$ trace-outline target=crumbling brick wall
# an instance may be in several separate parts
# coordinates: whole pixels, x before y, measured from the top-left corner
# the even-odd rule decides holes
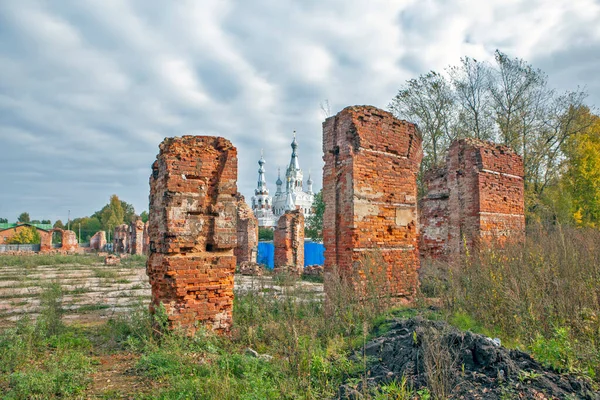
[[[444,175],[436,175],[436,171],[431,171],[425,174],[428,191],[422,203],[420,222],[421,223],[423,256],[438,257],[450,254],[458,254],[479,244],[482,240],[486,242],[494,241],[501,244],[508,238],[519,240],[523,239],[525,228],[524,203],[524,172],[522,158],[508,147],[475,139],[462,139],[453,143],[448,151]],[[433,217],[438,210],[442,214],[445,206],[447,210],[445,216],[438,218]],[[445,199],[439,198],[436,204],[434,199],[440,194],[447,195]],[[435,236],[430,232],[438,232],[440,236]]]
[[[258,222],[252,210],[247,204],[243,196],[238,194],[237,205],[237,246],[234,251],[238,265],[244,262],[256,263],[257,258],[258,238]]]
[[[129,251],[130,254],[143,254],[144,236],[144,224],[139,217],[136,221],[131,223],[129,227],[129,244],[130,242]]]
[[[298,209],[299,210],[287,211],[279,218],[274,234],[274,264],[275,268],[284,268],[290,272],[302,274],[304,267],[304,233],[305,219],[302,210]]]
[[[113,251],[117,253],[127,253],[129,250],[129,240],[130,238],[128,225],[122,224],[114,228],[113,243]]]
[[[382,270],[379,276],[387,287],[381,287],[381,293],[388,291],[393,297],[412,298],[418,286],[419,258],[418,254],[417,191],[416,178],[422,157],[422,142],[413,124],[396,119],[391,113],[369,106],[354,106],[346,108],[323,123],[323,147],[325,163],[323,177],[323,198],[325,205],[324,219],[325,271],[329,275],[336,266],[341,274],[356,278],[357,272],[363,276],[369,259],[375,258],[382,261]],[[357,285],[364,287],[365,282],[356,281]]]
[[[66,252],[70,252],[75,251],[77,250],[79,246],[78,244],[77,237],[74,231],[67,230],[63,230],[62,233],[62,243],[61,250]]]
[[[150,218],[149,222],[150,252],[147,264],[147,269],[152,289],[151,312],[160,304],[164,304],[170,328],[181,327],[191,335],[200,324],[221,333],[229,332],[232,320],[233,294],[235,263],[234,249],[237,244],[237,150],[228,140],[219,137],[199,136],[186,136],[165,139],[162,143],[150,177]]]
[[[103,250],[106,244],[106,235],[105,231],[98,231],[90,240],[90,248],[96,250]]]

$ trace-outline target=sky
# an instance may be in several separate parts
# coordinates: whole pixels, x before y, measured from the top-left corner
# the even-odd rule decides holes
[[[150,166],[156,157],[159,143],[166,137],[188,134],[224,136],[238,148],[239,168],[238,189],[249,200],[256,185],[259,154],[265,150],[267,186],[274,194],[278,168],[289,164],[293,131],[297,131],[300,163],[306,177],[311,170],[315,190],[320,190],[322,173],[321,125],[328,109],[331,116],[348,105],[369,104],[385,109],[403,82],[431,70],[441,71],[464,56],[491,61],[496,48],[512,57],[521,57],[548,74],[550,84],[560,90],[586,89],[589,105],[600,105],[600,0],[409,0],[62,0],[58,1],[2,0],[0,4],[0,216],[14,222],[21,212],[28,211],[33,219],[62,219],[90,215],[108,202],[111,193],[134,205],[138,213],[148,208]]]

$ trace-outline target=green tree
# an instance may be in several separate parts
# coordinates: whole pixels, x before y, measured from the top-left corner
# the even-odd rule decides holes
[[[264,227],[259,227],[259,240],[267,240],[265,241],[273,240],[274,234],[274,233],[273,229]]]
[[[123,208],[122,203],[116,194],[113,194],[110,198],[109,204],[102,209],[100,219],[102,228],[106,230],[110,230],[119,225],[124,223],[125,212]]]
[[[30,227],[28,226],[21,229],[14,235],[7,240],[7,243],[12,244],[38,244],[41,242],[41,238],[36,228],[32,226]]]
[[[313,205],[314,214],[307,218],[306,222],[305,235],[310,238],[315,239],[322,240],[323,236],[323,216],[325,208],[325,204],[323,200],[322,194],[322,190],[315,194]]]
[[[20,214],[17,220],[22,223],[28,223],[30,222],[30,218],[29,213],[25,212],[24,212]]]
[[[41,223],[44,224],[48,224],[48,225],[52,224],[51,220],[42,220]]]
[[[146,223],[148,221],[149,217],[149,215],[147,211],[143,211],[140,215],[141,218],[144,223]]]
[[[53,228],[62,229],[66,229],[65,225],[63,224],[61,220],[58,220],[54,223]]]
[[[31,220],[30,223],[33,224],[41,224],[41,221],[39,220]]]
[[[0,223],[8,223],[8,219],[4,218],[0,218]]]

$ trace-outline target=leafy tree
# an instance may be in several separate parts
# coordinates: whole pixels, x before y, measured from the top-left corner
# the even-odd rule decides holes
[[[41,224],[41,221],[39,220],[31,220],[30,223],[33,224]]]
[[[123,223],[124,223],[128,224],[136,221],[137,217],[135,210],[133,205],[124,201],[121,201],[121,206],[123,210],[124,215],[123,216]]]
[[[58,220],[54,223],[53,228],[64,229],[62,230],[66,229],[65,225],[63,224],[61,220]]]
[[[8,219],[4,218],[0,218],[0,223],[8,223]]]
[[[149,217],[149,213],[147,211],[143,211],[140,215],[141,218],[144,223],[146,223],[148,221]]]
[[[76,233],[80,242],[86,242],[96,233],[102,229],[102,225],[100,220],[95,217],[84,217],[82,218],[77,218],[72,221],[71,226],[72,230]],[[81,232],[81,237],[78,236]]]
[[[580,135],[572,136],[567,139],[563,147],[566,154],[566,171],[563,177],[563,183],[567,193],[572,199],[571,211],[577,225],[600,228],[600,117],[592,114],[586,109],[583,116],[588,121],[584,123],[585,129]]]
[[[14,235],[7,240],[7,243],[12,244],[38,244],[42,241],[39,233],[38,233],[36,228],[32,226],[28,226],[22,228]]]
[[[43,220],[42,219],[41,224],[49,224],[47,225],[51,224],[51,220]]]
[[[24,212],[20,214],[17,220],[22,223],[28,223],[30,222],[30,218],[29,213],[25,212]]]
[[[321,190],[315,195],[313,205],[314,214],[307,218],[306,222],[305,235],[313,239],[323,239],[323,216],[325,208],[325,204],[322,197],[322,190]]]
[[[103,229],[107,230],[111,230],[115,227],[124,223],[125,212],[123,208],[122,203],[119,199],[117,195],[111,195],[109,204],[102,209],[100,218],[101,224]]]
[[[273,240],[274,234],[274,232],[272,228],[259,227],[259,240],[267,240],[265,241]]]

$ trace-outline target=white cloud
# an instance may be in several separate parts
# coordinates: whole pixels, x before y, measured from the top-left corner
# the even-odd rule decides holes
[[[274,192],[277,167],[288,164],[292,130],[299,132],[301,166],[320,182],[322,101],[328,98],[333,113],[350,104],[372,104],[384,108],[403,81],[431,69],[440,70],[465,55],[489,60],[497,48],[513,56],[522,57],[549,73],[551,82],[563,90],[587,84],[591,102],[600,102],[600,85],[595,78],[600,67],[600,3],[594,0],[494,0],[490,1],[378,0],[281,1],[277,0],[184,0],[167,4],[158,0],[106,1],[76,0],[53,2],[24,0],[0,3],[0,150],[0,169],[10,173],[0,175],[0,184],[5,190],[0,203],[1,217],[12,219],[25,209],[37,218],[64,218],[67,208],[75,215],[88,215],[100,207],[114,191],[140,211],[147,207],[149,169],[163,137],[193,133],[227,136],[239,149],[239,189],[249,198],[256,180],[256,162],[262,147],[266,151],[268,184]],[[41,191],[51,200],[34,201]],[[32,180],[25,185],[15,177]]]

